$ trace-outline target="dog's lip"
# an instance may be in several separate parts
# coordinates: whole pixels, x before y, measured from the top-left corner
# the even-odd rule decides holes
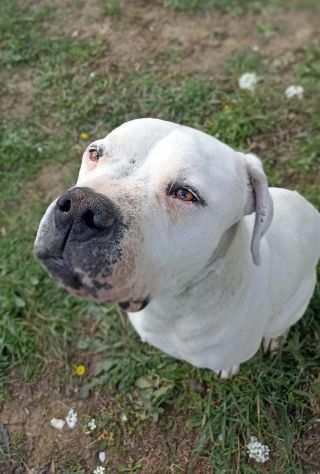
[[[40,259],[50,272],[59,276],[60,271],[63,271],[69,280],[69,285],[75,290],[79,289],[82,285],[78,275],[74,273],[64,259],[63,254],[58,254],[50,253],[45,250],[38,251],[36,248],[35,255]],[[139,299],[120,301],[116,301],[111,297],[109,301],[104,301],[107,303],[113,304],[117,303],[124,311],[135,312],[141,311],[146,308],[150,301],[150,296],[149,296]]]
[[[74,289],[79,289],[81,286],[81,282],[78,275],[73,271],[64,259],[62,254],[57,255],[46,252],[42,252],[39,256],[39,252],[37,252],[36,255],[38,257],[49,273],[56,277],[62,281],[63,286],[68,286]]]
[[[45,254],[41,256],[37,255],[38,258],[46,265],[52,263],[56,266],[66,268],[67,267],[66,262],[62,255],[53,255]]]
[[[44,260],[53,260],[60,263],[64,262],[63,256],[61,255],[54,255],[44,254],[39,257],[43,259]]]
[[[63,261],[63,257],[62,253],[56,254],[50,252],[46,247],[38,245],[37,246],[37,242],[34,246],[33,252],[36,257],[41,260],[50,260]]]

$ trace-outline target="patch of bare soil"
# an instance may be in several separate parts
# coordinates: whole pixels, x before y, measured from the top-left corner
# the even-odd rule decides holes
[[[304,462],[305,466],[309,466],[315,469],[320,470],[320,422],[318,418],[314,423],[311,424],[304,434],[303,438],[298,444],[298,453],[303,462]]]
[[[12,447],[11,456],[5,461],[0,457],[0,473],[13,474],[17,472],[24,474],[33,474],[61,472],[61,467],[73,461],[84,468],[86,472],[92,472],[97,463],[97,454],[102,445],[106,450],[108,458],[108,465],[113,472],[123,472],[120,468],[126,466],[129,472],[138,472],[142,474],[170,474],[178,472],[187,472],[190,467],[190,460],[193,459],[192,474],[210,474],[214,471],[206,459],[192,456],[197,436],[196,430],[190,431],[185,429],[187,417],[168,412],[162,415],[166,418],[166,423],[146,421],[135,421],[133,426],[129,421],[135,418],[135,413],[128,413],[129,423],[121,426],[119,407],[117,407],[114,394],[108,397],[108,393],[100,394],[94,393],[87,401],[79,400],[77,385],[69,387],[68,394],[53,383],[50,377],[47,381],[44,377],[40,383],[27,385],[17,378],[12,382],[8,401],[0,406],[0,425],[9,433],[11,440],[22,439],[24,444],[20,451],[24,453],[22,459]],[[65,427],[60,432],[49,425],[52,418],[64,418],[71,406],[78,412],[79,422],[74,430]],[[94,433],[87,434],[84,421],[92,417],[99,418],[100,413],[107,413],[116,417],[119,422],[110,421],[110,428],[98,426]],[[20,465],[20,471],[16,470]],[[116,424],[119,428],[115,429]]]
[[[81,401],[74,396],[67,397],[57,388],[44,379],[39,384],[33,385],[23,384],[17,380],[12,386],[9,398],[0,409],[0,423],[6,427],[12,440],[19,435],[20,439],[24,439],[23,451],[25,455],[23,462],[27,469],[32,470],[36,474],[45,466],[54,464],[58,466],[71,459],[77,460],[90,468],[94,466],[95,458],[90,448],[92,440],[79,425],[73,430],[66,427],[60,432],[49,425],[52,418],[65,418],[70,408],[74,408],[79,413],[89,415],[96,412],[96,407],[99,402],[98,398],[93,398],[88,402]],[[13,455],[13,459],[10,460],[14,472],[18,462],[17,456]],[[11,474],[10,470],[5,474]]]
[[[105,57],[99,58],[95,67],[105,73],[116,70],[124,71],[142,68],[146,63],[158,68],[165,64],[167,74],[206,72],[218,77],[222,72],[224,64],[234,53],[258,49],[268,59],[286,63],[294,62],[294,52],[302,48],[319,35],[320,29],[319,15],[305,11],[285,11],[274,14],[267,11],[260,15],[249,14],[240,17],[210,11],[202,15],[189,15],[178,13],[163,6],[163,2],[158,0],[151,2],[143,0],[122,0],[120,16],[108,17],[103,12],[103,2],[99,0],[54,0],[55,13],[44,20],[43,28],[52,38],[64,36],[78,38],[96,37],[102,39],[109,46]],[[10,74],[4,71],[0,75],[2,83],[6,84],[5,93],[1,96],[0,112],[3,117],[14,118],[26,118],[31,112],[33,88],[31,72],[27,70],[22,74]],[[39,9],[39,3],[33,0],[28,0],[23,4]],[[42,0],[41,7],[52,7],[52,1]]]
[[[132,460],[132,465],[137,465],[139,474],[171,474],[192,472],[192,474],[213,474],[213,466],[206,458],[199,456],[195,456],[193,452],[196,446],[197,438],[198,434],[196,430],[188,431],[186,426],[188,415],[183,416],[179,416],[175,413],[166,412],[163,416],[166,421],[162,424],[170,425],[174,419],[174,426],[169,432],[167,427],[162,427],[161,424],[157,424],[150,422],[145,423],[143,429],[135,429],[133,437],[125,438],[122,444],[122,449],[114,452],[113,465],[115,468],[123,463],[123,457],[128,461]]]
[[[99,66],[108,70],[112,67],[125,70],[133,67],[138,69],[147,62],[161,62],[162,55],[171,57],[171,64],[166,64],[169,73],[208,72],[218,76],[227,58],[238,51],[250,51],[254,47],[258,47],[261,53],[271,58],[286,56],[288,52],[302,48],[320,32],[319,18],[311,12],[284,11],[276,14],[266,11],[260,15],[247,14],[242,17],[223,14],[212,10],[203,15],[190,15],[178,13],[163,6],[163,2],[155,1],[151,3],[143,0],[133,2],[123,0],[121,4],[121,13],[119,17],[108,17],[103,14],[101,1],[91,0],[76,3],[59,0],[57,4],[56,21],[47,25],[53,35],[65,35],[84,38],[95,36],[102,38],[109,46],[107,55]]]

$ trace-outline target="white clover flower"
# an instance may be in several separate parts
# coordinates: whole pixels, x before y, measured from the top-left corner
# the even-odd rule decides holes
[[[70,429],[74,429],[77,423],[78,419],[77,412],[72,408],[71,408],[68,413],[66,419],[67,424]]]
[[[238,82],[239,86],[240,89],[247,90],[254,92],[256,86],[258,81],[257,75],[254,73],[249,73],[249,72],[241,75]]]
[[[98,466],[98,468],[97,466],[93,472],[93,474],[105,474],[105,467],[101,466]]]
[[[107,456],[105,451],[100,451],[98,454],[98,458],[101,464],[104,464],[106,462],[107,458]]]
[[[124,413],[122,414],[121,415],[121,421],[124,423],[128,421],[127,415]]]
[[[254,460],[259,463],[264,463],[268,461],[269,459],[270,452],[270,448],[266,445],[263,444],[259,441],[258,441],[256,437],[252,436],[250,439],[250,441],[247,446],[247,452],[249,456],[249,458]]]
[[[54,428],[61,431],[63,428],[65,424],[65,421],[61,419],[53,418],[50,421],[50,425]]]
[[[290,99],[294,97],[296,97],[301,100],[303,97],[304,93],[304,89],[302,86],[298,85],[291,85],[285,90],[285,94],[288,99]]]
[[[87,425],[89,430],[90,431],[94,431],[96,428],[96,422],[95,418],[92,418],[88,423]]]

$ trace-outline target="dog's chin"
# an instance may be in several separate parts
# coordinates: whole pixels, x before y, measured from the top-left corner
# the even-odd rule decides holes
[[[118,290],[116,284],[114,287],[107,281],[103,282],[90,278],[81,272],[76,272],[68,266],[62,258],[56,257],[49,257],[42,261],[43,264],[51,276],[58,281],[67,292],[76,297],[103,304],[118,304],[123,311],[130,312],[138,312],[142,310],[149,304],[150,300],[149,296],[145,297],[137,298],[127,294]]]
[[[132,313],[141,311],[146,308],[150,301],[149,297],[139,299],[133,298],[128,297],[120,300],[112,296],[112,292],[104,291],[100,289],[102,288],[97,289],[80,285],[78,288],[73,288],[69,286],[62,282],[62,285],[65,290],[73,296],[78,297],[95,302],[101,304],[118,304],[123,311]]]

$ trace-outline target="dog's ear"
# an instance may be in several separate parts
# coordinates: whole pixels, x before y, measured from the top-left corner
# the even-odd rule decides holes
[[[270,226],[273,215],[273,202],[269,191],[267,178],[264,172],[261,161],[254,154],[244,155],[246,165],[248,180],[248,195],[245,207],[245,215],[255,212],[255,219],[253,233],[251,243],[251,251],[253,260],[256,265],[260,265],[260,240]]]

